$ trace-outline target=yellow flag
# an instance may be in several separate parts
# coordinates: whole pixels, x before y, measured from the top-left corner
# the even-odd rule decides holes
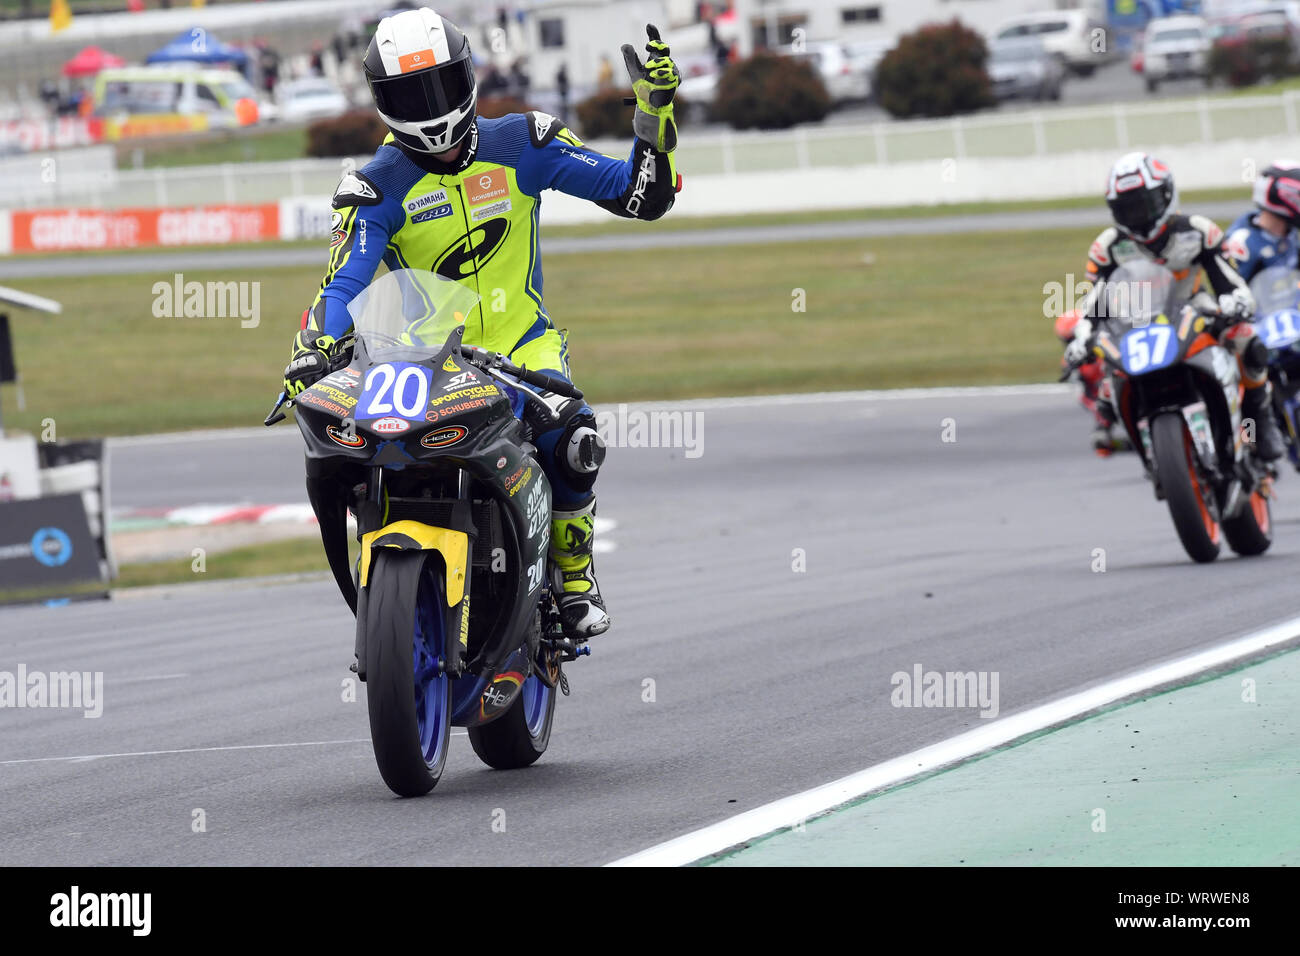
[[[206,0],[191,0],[191,6],[197,8],[205,6]]]
[[[73,15],[68,0],[52,0],[50,15],[51,33],[57,33],[72,25]]]

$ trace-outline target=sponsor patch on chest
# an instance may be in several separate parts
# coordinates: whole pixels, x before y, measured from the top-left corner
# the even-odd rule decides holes
[[[447,204],[449,201],[446,189],[439,189],[426,195],[407,200],[405,205],[408,212],[414,213],[427,208]]]
[[[508,198],[509,194],[509,185],[505,169],[499,167],[486,172],[465,177],[467,203],[472,206]]]
[[[471,212],[471,219],[476,222],[483,219],[501,215],[511,210],[512,204],[510,200],[506,199],[484,206],[476,208]]]

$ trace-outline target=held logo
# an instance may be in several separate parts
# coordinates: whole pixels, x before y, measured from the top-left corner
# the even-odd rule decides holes
[[[150,936],[152,893],[82,893],[77,885],[73,885],[68,893],[58,893],[51,896],[50,925],[54,927],[76,928],[83,927],[110,928],[130,928],[133,936]]]
[[[350,431],[335,425],[327,425],[326,430],[329,437],[338,444],[351,448],[360,448],[366,444],[366,439],[356,434],[354,429]]]
[[[597,159],[587,154],[578,152],[565,147],[561,147],[561,153],[592,167],[597,167],[599,163]]]
[[[171,284],[163,281],[155,282],[151,290],[154,296],[151,313],[157,318],[240,318],[242,328],[256,328],[260,323],[260,282],[185,281],[182,273],[175,273]]]
[[[638,170],[638,174],[633,194],[624,207],[630,215],[635,216],[639,214],[644,200],[647,187],[655,181],[656,177],[654,153],[647,147],[641,164]]]
[[[459,425],[454,425],[433,431],[421,438],[420,445],[429,448],[439,448],[453,445],[465,438],[469,431],[467,427]]]

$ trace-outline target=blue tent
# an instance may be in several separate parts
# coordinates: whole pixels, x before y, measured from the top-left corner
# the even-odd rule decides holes
[[[242,66],[247,63],[248,55],[242,50],[224,43],[203,28],[197,27],[184,31],[166,45],[148,56],[145,62],[149,64],[177,62],[192,62],[212,64],[221,63],[232,63]]]

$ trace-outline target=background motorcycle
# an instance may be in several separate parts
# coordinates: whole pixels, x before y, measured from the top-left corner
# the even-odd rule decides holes
[[[589,651],[564,639],[546,575],[552,493],[530,442],[530,428],[514,413],[531,400],[545,416],[554,415],[535,393],[513,385],[522,382],[577,399],[583,394],[565,381],[514,366],[498,354],[462,345],[465,319],[478,307],[479,295],[454,282],[417,270],[398,270],[379,277],[349,305],[355,339],[331,362],[331,373],[292,400],[307,449],[307,487],[332,572],[356,619],[355,671],[366,686],[371,737],[381,777],[396,794],[416,797],[434,788],[445,767],[452,726],[465,726],[477,756],[494,768],[524,767],[538,759],[548,745],[557,691],[569,692],[562,665]],[[355,568],[348,559],[347,511],[355,515],[360,552]],[[265,424],[284,419],[282,395]]]
[[[1273,384],[1273,401],[1278,423],[1286,442],[1289,460],[1300,471],[1300,270],[1280,265],[1260,271],[1250,283],[1257,305],[1255,328],[1260,339],[1269,350],[1270,378]]]
[[[1272,542],[1270,473],[1241,438],[1241,378],[1236,358],[1218,342],[1225,326],[1221,317],[1189,305],[1174,311],[1174,276],[1163,266],[1142,260],[1122,265],[1108,281],[1101,306],[1105,313],[1094,334],[1094,353],[1105,361],[1117,415],[1141,454],[1158,500],[1166,500],[1177,532],[1188,555],[1197,562],[1212,562],[1219,554],[1223,536],[1239,555],[1264,553]]]

